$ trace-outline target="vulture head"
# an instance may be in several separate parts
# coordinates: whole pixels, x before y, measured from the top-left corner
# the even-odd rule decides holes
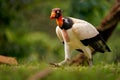
[[[57,19],[62,16],[62,12],[60,8],[53,8],[51,12],[50,20],[51,19]]]

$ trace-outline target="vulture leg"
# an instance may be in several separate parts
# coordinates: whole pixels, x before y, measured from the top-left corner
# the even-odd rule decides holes
[[[71,55],[70,57],[71,50],[69,44],[70,43],[65,43],[64,46],[65,50],[64,48],[65,52],[65,58],[62,62],[58,63],[59,66],[63,65],[67,63],[69,63],[70,59]]]
[[[88,59],[88,62],[89,66],[92,66],[92,52],[89,46],[85,46],[83,50],[84,50],[84,53]]]

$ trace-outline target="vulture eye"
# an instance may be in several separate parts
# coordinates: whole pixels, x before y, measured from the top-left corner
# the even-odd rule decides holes
[[[56,11],[56,13],[61,13],[58,11]]]

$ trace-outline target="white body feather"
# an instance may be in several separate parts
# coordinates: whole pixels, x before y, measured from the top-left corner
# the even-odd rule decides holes
[[[75,49],[79,49],[83,50],[83,51],[87,57],[91,59],[92,58],[91,54],[91,50],[90,50],[89,46],[84,46],[80,40],[88,39],[94,37],[99,34],[99,33],[94,26],[87,22],[83,20],[72,18],[70,16],[70,20],[71,18],[73,22],[74,23],[72,27],[73,28],[71,28],[65,31],[67,31],[68,38],[69,36],[69,41],[66,41],[64,35],[62,31],[59,27],[58,25],[56,28],[56,33],[61,42],[64,42],[65,48],[65,60],[64,61],[60,63],[60,65],[64,63],[65,61],[66,63],[66,60],[70,58],[70,54],[71,50]]]
[[[82,40],[92,38],[99,34],[99,33],[94,26],[87,22],[83,20],[72,18],[70,16],[70,19],[72,19],[74,23],[71,29],[68,29],[67,32],[69,36],[70,40],[70,44],[71,43],[73,42],[74,44],[78,42],[79,44],[81,39]],[[56,28],[56,33],[61,42],[65,41],[63,40],[62,31],[59,27],[58,25]]]

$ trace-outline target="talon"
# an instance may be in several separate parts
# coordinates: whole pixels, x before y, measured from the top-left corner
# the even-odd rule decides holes
[[[50,63],[48,64],[52,65],[56,67],[60,67],[61,66],[57,63]]]
[[[92,67],[92,59],[89,59],[88,62],[89,66]]]

